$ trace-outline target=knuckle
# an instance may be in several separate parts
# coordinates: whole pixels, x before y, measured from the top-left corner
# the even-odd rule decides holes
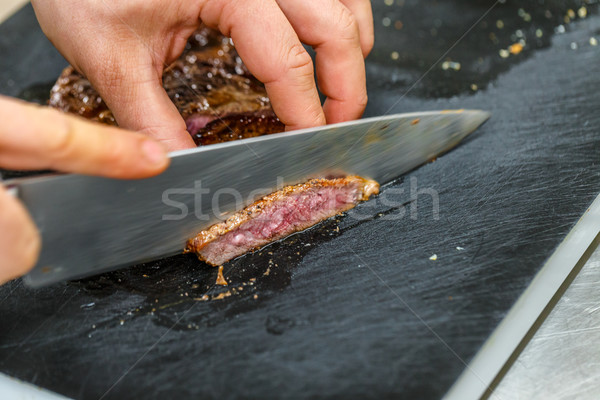
[[[322,110],[323,109],[319,107],[318,109],[313,110],[312,115],[312,120],[314,125],[317,126],[322,126],[326,124],[326,118]]]
[[[372,50],[374,46],[374,36],[372,35],[365,35],[364,39],[363,40],[362,48],[364,57],[368,56]]]
[[[69,157],[75,149],[76,135],[73,125],[73,120],[65,114],[60,113],[53,110],[44,110],[44,112],[48,113],[48,120],[53,126],[54,134],[49,136],[45,148],[45,150],[52,159],[64,159]]]
[[[287,53],[285,57],[288,69],[296,72],[302,75],[313,75],[313,65],[311,57],[301,44],[299,43],[294,43],[288,47]]]
[[[361,107],[363,109],[367,106],[368,100],[368,96],[366,92],[359,96],[357,100],[357,105]]]
[[[359,28],[357,20],[350,10],[345,7],[340,7],[337,27],[340,31],[341,37],[351,40],[356,40],[359,36]]]

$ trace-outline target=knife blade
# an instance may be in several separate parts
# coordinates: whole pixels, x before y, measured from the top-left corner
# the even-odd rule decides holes
[[[26,206],[41,233],[42,247],[38,263],[23,280],[30,286],[39,287],[60,281],[84,277],[182,252],[186,240],[255,200],[284,186],[299,183],[318,176],[335,175],[358,175],[384,184],[451,149],[489,118],[490,113],[474,110],[458,110],[390,115],[224,143],[171,153],[171,165],[160,176],[139,180],[120,180],[72,174],[17,179],[5,182]]]

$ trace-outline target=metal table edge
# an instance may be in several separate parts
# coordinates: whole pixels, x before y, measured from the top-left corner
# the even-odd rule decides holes
[[[536,275],[528,287],[519,298],[443,398],[445,400],[458,400],[488,398],[494,398],[493,389],[530,339],[563,293],[598,245],[597,240],[600,229],[600,193]]]

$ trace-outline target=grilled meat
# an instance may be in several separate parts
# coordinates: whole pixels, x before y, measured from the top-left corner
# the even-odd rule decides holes
[[[220,265],[251,250],[257,249],[269,243],[310,227],[321,221],[350,209],[379,191],[379,186],[376,182],[355,176],[330,179],[313,179],[305,183],[286,187],[262,198],[244,209],[237,212],[225,221],[214,225],[188,241],[185,252],[194,253],[201,259],[212,265]]]
[[[189,131],[197,145],[207,145],[284,131],[284,127],[273,111],[263,85],[251,75],[242,62],[229,39],[204,26],[191,37],[182,56],[165,70],[163,77],[163,86],[185,120]],[[219,265],[231,259],[298,231],[306,229],[323,220],[352,208],[360,201],[366,200],[373,194],[378,193],[379,187],[376,182],[352,176],[343,178],[327,179],[314,179],[302,184],[290,186],[266,196],[224,221],[209,228],[188,241],[185,251],[196,253],[199,258],[213,265]],[[53,88],[49,105],[106,124],[116,125],[115,117],[87,79],[71,67],[66,67]]]
[[[242,62],[230,40],[211,29],[202,26],[190,39],[182,56],[167,68],[163,75],[163,86],[185,120],[189,131],[197,145],[204,145],[284,131],[284,126],[275,115],[263,85],[251,75]],[[106,124],[116,125],[115,117],[86,78],[69,66],[65,69],[52,89],[49,102],[50,106]]]

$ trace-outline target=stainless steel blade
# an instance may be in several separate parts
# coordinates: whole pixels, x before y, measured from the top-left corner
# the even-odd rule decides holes
[[[63,175],[10,181],[40,229],[43,244],[38,264],[25,278],[25,283],[37,287],[63,280],[83,277],[181,252],[187,239],[259,197],[269,193],[284,185],[299,183],[313,177],[331,174],[355,174],[385,183],[451,149],[490,117],[487,112],[463,110],[392,115],[214,145],[173,153],[170,168],[158,177],[141,180],[118,180],[78,175]]]

